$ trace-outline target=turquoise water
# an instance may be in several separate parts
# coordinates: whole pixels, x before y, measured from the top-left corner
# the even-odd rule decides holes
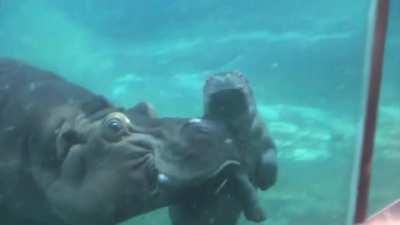
[[[151,101],[160,116],[197,116],[202,114],[202,87],[205,80],[210,74],[230,70],[239,70],[246,74],[254,90],[259,108],[278,146],[279,176],[277,184],[267,192],[259,194],[267,210],[269,219],[262,224],[278,225],[345,224],[350,196],[351,171],[353,167],[363,95],[362,91],[364,79],[363,70],[369,4],[368,0],[307,1],[299,0],[266,1],[156,0],[141,1],[73,0],[0,0],[0,55],[20,59],[40,67],[54,71],[68,79],[110,99],[115,103],[124,106],[131,106],[142,100]],[[400,1],[393,0],[391,9],[380,110],[373,175],[370,213],[400,196],[399,188],[400,132]],[[166,224],[167,214],[165,208],[155,212],[135,218],[123,224]],[[240,224],[253,224],[242,219]]]

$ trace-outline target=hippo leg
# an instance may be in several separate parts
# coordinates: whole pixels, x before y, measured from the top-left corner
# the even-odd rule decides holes
[[[276,181],[277,175],[277,171],[276,154],[275,150],[271,149],[270,149],[262,153],[262,154],[260,159],[257,164],[256,172],[255,181],[257,185],[261,190],[265,190],[272,186]]]
[[[242,172],[238,172],[233,175],[233,180],[234,186],[235,196],[239,201],[242,205],[245,217],[249,220],[256,222],[260,222],[266,220],[266,215],[263,209],[257,196],[255,188],[250,181],[248,176]]]

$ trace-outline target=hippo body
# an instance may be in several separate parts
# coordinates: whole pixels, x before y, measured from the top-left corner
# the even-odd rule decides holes
[[[91,97],[90,93],[78,87],[73,87],[71,92],[70,86],[59,85],[61,79],[49,73],[31,68],[14,61],[3,59],[0,62],[0,108],[1,112],[0,121],[0,156],[1,160],[0,165],[0,189],[1,197],[0,204],[4,210],[0,210],[6,224],[26,224],[31,223],[44,224],[48,223],[63,224],[51,209],[46,196],[42,188],[47,187],[58,175],[60,160],[57,155],[55,144],[56,135],[54,131],[62,119],[58,118],[50,119],[48,124],[40,123],[53,115],[52,111],[69,100],[76,100]],[[66,117],[73,116],[74,110],[72,106],[70,111],[65,111]]]
[[[155,177],[151,154],[153,150],[136,143],[152,141],[150,136],[142,134],[133,136],[127,121],[121,122],[125,127],[119,130],[105,120],[108,115],[121,111],[102,98],[91,93],[83,88],[70,83],[52,73],[38,69],[17,61],[2,59],[0,63],[0,103],[1,107],[0,126],[0,187],[2,214],[1,222],[7,224],[55,224],[112,224],[130,217],[147,209],[142,203],[151,199],[150,192],[155,184]],[[130,199],[131,204],[126,204],[120,199]],[[130,208],[129,213],[119,209]]]
[[[205,110],[203,118],[211,120],[217,120],[223,123],[231,133],[234,142],[238,149],[241,166],[240,170],[233,176],[229,177],[224,185],[219,192],[214,192],[207,188],[203,187],[196,191],[197,195],[187,195],[182,201],[170,207],[170,216],[174,225],[232,225],[236,224],[242,212],[249,221],[260,222],[266,220],[266,214],[262,208],[256,193],[257,189],[265,190],[271,187],[276,181],[277,174],[276,147],[270,135],[268,135],[265,124],[257,112],[256,104],[250,87],[246,78],[240,72],[228,72],[211,76],[207,81],[204,87],[204,108]]]
[[[130,109],[117,108],[102,97],[97,96],[85,89],[69,82],[50,72],[41,70],[17,61],[6,59],[0,59],[0,222],[5,225],[112,225],[148,211],[180,202],[180,194],[196,190],[194,187],[204,185],[218,187],[240,164],[238,151],[228,131],[223,124],[212,120],[195,120],[188,118],[156,118],[148,104],[141,103]]]

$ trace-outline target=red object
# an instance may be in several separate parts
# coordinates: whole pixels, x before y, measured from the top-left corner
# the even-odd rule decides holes
[[[370,173],[372,165],[373,150],[376,125],[376,121],[379,102],[379,97],[382,75],[383,60],[385,44],[387,23],[388,17],[389,0],[376,0],[372,1],[375,7],[371,18],[372,20],[371,34],[368,45],[368,51],[369,57],[366,63],[366,72],[369,78],[368,85],[368,93],[365,106],[365,112],[363,124],[361,150],[358,181],[357,186],[357,190],[355,210],[353,221],[354,224],[361,223],[365,221],[368,204],[368,197],[370,181]]]
[[[399,199],[387,206],[383,209],[374,215],[372,216],[364,223],[361,225],[400,225],[400,199]]]

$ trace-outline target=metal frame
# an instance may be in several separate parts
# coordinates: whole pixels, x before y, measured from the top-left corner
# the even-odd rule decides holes
[[[373,152],[377,117],[381,84],[384,53],[387,27],[388,18],[389,0],[372,0],[371,7],[369,37],[367,43],[367,48],[364,72],[367,77],[367,86],[366,100],[364,103],[364,110],[361,139],[359,148],[357,166],[354,171],[356,177],[353,177],[357,183],[354,186],[355,197],[352,201],[351,209],[353,213],[350,223],[355,224],[364,222],[366,218],[368,205],[368,200],[372,163]]]

